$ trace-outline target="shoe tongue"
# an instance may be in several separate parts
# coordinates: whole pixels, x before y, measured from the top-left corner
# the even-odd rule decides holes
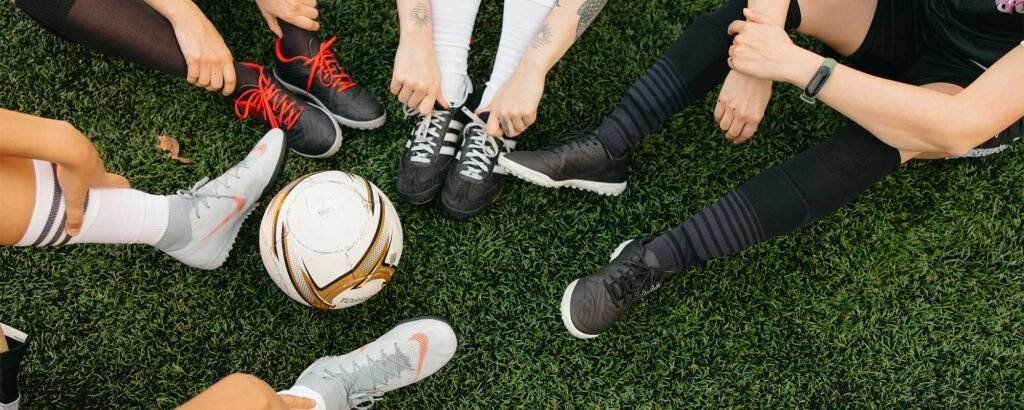
[[[652,251],[644,249],[641,257],[641,261],[648,267],[654,269],[660,270],[664,268],[656,254]]]

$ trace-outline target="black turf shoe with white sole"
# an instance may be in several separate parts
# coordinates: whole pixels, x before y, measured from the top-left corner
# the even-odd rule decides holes
[[[399,171],[396,180],[396,190],[403,199],[415,205],[423,205],[433,200],[441,190],[458,148],[464,123],[468,119],[456,107],[448,110],[437,105],[429,117],[424,117],[412,132],[406,144],[406,150],[399,163]]]
[[[4,410],[9,409],[17,410],[20,397],[19,392],[19,373],[22,361],[27,353],[29,345],[29,339],[26,334],[16,329],[0,323],[0,329],[2,333],[9,350],[0,354],[0,409]]]
[[[560,309],[563,322],[569,332],[575,337],[585,339],[594,338],[611,327],[629,308],[640,301],[643,297],[656,290],[673,273],[661,269],[658,259],[653,252],[647,251],[642,245],[647,239],[623,242],[613,253],[609,264],[593,275],[573,281],[566,289],[561,300]]]
[[[376,129],[386,122],[386,111],[379,101],[357,83],[341,64],[333,52],[333,46],[338,38],[332,37],[316,47],[310,44],[308,55],[287,56],[283,53],[280,38],[275,44],[275,54],[274,75],[288,90],[311,100],[314,104],[322,107],[329,112],[338,123],[344,126],[357,129]]]
[[[582,137],[564,142],[539,151],[519,151],[502,155],[498,163],[513,176],[541,186],[555,188],[566,187],[599,193],[603,195],[616,196],[622,193],[627,185],[628,157],[615,158],[609,154],[596,135],[589,133]]]
[[[515,144],[515,140],[489,136],[486,132],[486,112],[481,119],[468,108],[462,107],[462,114],[469,119],[463,130],[462,141],[455,163],[449,171],[441,196],[440,207],[455,219],[466,219],[481,213],[494,201],[506,183],[506,171],[497,164],[498,155],[513,151]]]
[[[257,84],[242,86],[236,91],[233,102],[236,116],[240,119],[254,118],[262,122],[268,131],[275,128],[282,129],[288,142],[288,148],[302,156],[312,158],[326,158],[335,155],[342,146],[343,138],[341,129],[326,110],[307,101],[301,99],[285,89],[281,83],[266,74],[261,66],[250,63],[241,63],[258,74]]]

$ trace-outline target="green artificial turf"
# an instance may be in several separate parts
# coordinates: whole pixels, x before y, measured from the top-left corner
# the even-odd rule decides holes
[[[311,171],[341,169],[370,178],[395,201],[405,229],[405,252],[393,283],[365,305],[323,314],[293,302],[275,287],[262,267],[256,242],[261,207],[248,221],[226,266],[212,273],[192,270],[146,246],[73,246],[56,249],[0,249],[0,320],[30,332],[35,340],[23,374],[24,408],[170,408],[231,372],[249,372],[283,389],[317,356],[346,353],[408,318],[430,314],[449,319],[461,339],[457,357],[435,377],[388,395],[381,408],[431,408],[926,407],[1006,407],[1024,405],[1024,250],[1021,205],[1024,189],[1024,149],[1018,147],[991,159],[914,164],[877,185],[851,206],[813,226],[676,277],[613,330],[593,341],[575,340],[563,329],[557,306],[565,284],[600,267],[619,241],[671,228],[761,170],[827,137],[842,121],[826,107],[802,104],[793,88],[779,85],[760,133],[750,144],[735,147],[724,140],[711,118],[712,98],[687,110],[649,138],[634,156],[628,191],[617,199],[510,183],[494,209],[466,223],[453,222],[436,209],[415,207],[399,201],[392,184],[405,139],[413,124],[386,91],[398,35],[392,2],[385,0],[321,0],[323,30],[341,34],[339,54],[360,82],[388,104],[389,123],[378,131],[346,131],[346,146],[338,157],[320,162],[292,156],[277,187]],[[225,99],[190,87],[185,81],[104,57],[47,33],[7,1],[0,8],[0,107],[68,120],[92,137],[112,170],[126,175],[139,190],[167,194],[231,167],[260,135],[258,123],[237,123]],[[550,74],[538,122],[521,141],[522,148],[538,147],[578,133],[597,123],[692,18],[715,7],[718,1],[612,1],[593,27]],[[238,59],[270,63],[272,40],[254,4],[211,0],[203,4]],[[501,3],[485,0],[478,21],[470,70],[478,87],[486,80],[500,35]],[[168,161],[153,146],[159,134],[175,135],[194,164],[185,166]]]

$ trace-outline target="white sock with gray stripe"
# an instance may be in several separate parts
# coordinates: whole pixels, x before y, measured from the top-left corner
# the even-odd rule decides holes
[[[112,244],[140,244],[155,245],[160,244],[162,248],[177,246],[181,241],[187,242],[191,233],[188,227],[187,207],[171,206],[172,199],[166,196],[158,196],[131,189],[91,189],[87,197],[85,213],[82,228],[78,236],[71,237],[65,233],[66,219],[63,194],[56,178],[54,164],[43,161],[34,161],[36,189],[34,209],[28,229],[16,246],[31,246],[35,247],[87,243]],[[179,226],[168,230],[172,207],[178,213],[184,213],[183,223],[180,215],[175,215],[175,225],[185,225],[184,233]]]

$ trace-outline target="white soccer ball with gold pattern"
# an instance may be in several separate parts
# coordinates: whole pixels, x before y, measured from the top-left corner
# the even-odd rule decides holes
[[[372,183],[362,177],[338,171],[327,171],[307,175],[290,183],[273,198],[264,215],[260,230],[260,249],[263,262],[272,279],[292,299],[320,310],[342,309],[362,303],[379,292],[391,279],[402,253],[403,233],[398,215],[389,199]]]

